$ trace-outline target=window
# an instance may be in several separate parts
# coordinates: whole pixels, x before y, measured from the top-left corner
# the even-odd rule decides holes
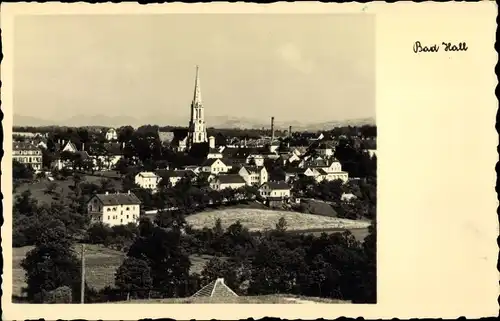
[[[107,208],[108,213],[111,209],[109,208]]]
[[[129,219],[129,215],[127,215],[126,218]]]
[[[129,207],[126,207],[127,212],[129,209]]]

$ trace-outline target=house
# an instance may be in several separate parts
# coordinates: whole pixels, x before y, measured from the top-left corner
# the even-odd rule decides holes
[[[69,169],[73,169],[73,165],[82,169],[84,168],[88,168],[87,165],[91,158],[86,151],[79,151],[71,152],[67,150],[67,151],[60,153],[58,157],[51,163],[51,167],[60,170],[64,168]]]
[[[173,131],[173,137],[170,144],[178,152],[182,152],[186,151],[187,147],[188,137],[188,130],[184,128],[182,129],[177,129]]]
[[[308,168],[289,168],[284,171],[284,173],[280,179],[288,183],[303,176],[315,177],[316,175],[312,169]]]
[[[286,152],[288,153],[280,153],[279,156],[280,160],[283,165],[290,164],[295,162],[300,161],[300,157],[295,154],[296,153],[290,152]]]
[[[87,204],[87,211],[91,218],[91,222],[94,223],[100,222],[104,224],[108,224],[109,226],[124,225],[131,223],[137,223],[139,218],[141,201],[139,199],[136,195],[130,192],[126,193],[110,193],[106,192],[105,194],[97,194],[90,198]]]
[[[318,154],[319,155],[329,157],[334,155],[335,150],[333,146],[331,144],[327,143],[322,143],[315,149]]]
[[[198,297],[224,298],[233,297],[238,297],[238,295],[226,285],[223,278],[217,278],[217,279],[208,284],[192,295],[193,298]]]
[[[102,169],[109,170],[115,168],[118,163],[123,157],[121,145],[118,143],[104,143],[104,149],[102,152],[94,153],[90,156],[92,158],[93,166],[98,170],[104,170]]]
[[[259,188],[259,192],[261,196],[267,200],[271,200],[273,201],[280,200],[284,201],[290,199],[290,186],[284,181],[278,181],[276,182],[266,182]]]
[[[218,150],[214,148],[210,148],[209,151],[209,153],[207,155],[207,159],[219,159],[223,158],[223,153]]]
[[[349,202],[350,201],[357,199],[357,196],[353,195],[355,194],[349,193],[343,193],[341,196],[341,201]]]
[[[170,186],[174,186],[180,181],[184,178],[191,180],[192,180],[197,176],[196,173],[191,170],[158,170],[157,169],[156,174],[161,177],[161,180],[167,180],[170,185]]]
[[[161,178],[156,174],[152,172],[139,172],[135,177],[135,184],[144,189],[148,189],[153,191],[153,192],[157,190],[157,186]]]
[[[245,181],[247,185],[256,185],[260,186],[264,183],[268,181],[268,173],[265,167],[263,166],[260,167],[256,166],[251,166],[245,165],[247,166],[242,166],[238,172],[239,175],[244,178]]]
[[[237,189],[242,187],[246,185],[246,181],[238,174],[221,174],[214,178],[210,183],[210,187],[214,190],[220,191],[229,188],[233,189]]]
[[[363,151],[368,153],[370,157],[377,156],[377,150],[375,149],[364,149]]]
[[[195,174],[199,174],[201,171],[202,170],[200,166],[192,165],[187,165],[189,166],[184,166],[183,169],[186,170],[190,170],[194,172]]]
[[[270,153],[276,153],[280,146],[280,143],[275,141],[273,142],[269,145],[269,149],[268,149]]]
[[[213,159],[208,159],[200,166],[202,167],[201,171],[204,172],[209,172],[216,175],[220,173],[224,173],[228,172],[229,168],[221,159],[217,158],[211,158]]]
[[[65,152],[76,153],[78,150],[75,145],[75,144],[70,141],[69,141],[64,145],[64,140],[63,143],[64,147],[63,148],[61,152]]]
[[[344,183],[348,181],[348,172],[342,171],[341,164],[336,160],[332,160],[329,165],[328,162],[324,163],[323,162],[316,164],[317,165],[308,167],[315,172],[316,181],[320,182],[324,180],[329,181],[338,180],[342,180]]]
[[[116,141],[118,138],[117,131],[113,128],[111,128],[106,132],[105,137],[107,141]]]
[[[13,149],[12,156],[13,160],[28,166],[32,168],[36,173],[40,172],[42,169],[42,152],[41,148],[29,143],[19,142],[15,142],[17,143],[13,143]]]
[[[248,164],[256,166],[264,166],[264,163],[265,159],[264,155],[258,154],[251,154],[246,157],[246,164]]]
[[[299,146],[297,147],[292,148],[291,153],[299,157],[303,155],[307,152],[307,147]]]

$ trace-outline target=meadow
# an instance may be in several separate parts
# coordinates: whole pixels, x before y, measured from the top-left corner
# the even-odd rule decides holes
[[[86,279],[89,285],[97,290],[101,289],[105,287],[114,285],[114,281],[116,269],[121,265],[125,257],[125,253],[107,248],[101,245],[96,245],[86,244],[85,250]],[[22,288],[26,286],[25,281],[24,270],[20,267],[21,262],[29,251],[34,247],[31,246],[25,246],[27,247],[13,248],[13,296],[21,296],[22,292]],[[190,273],[200,273],[203,269],[205,265],[212,257],[207,255],[190,255],[192,265]],[[77,245],[74,250],[79,259],[81,256],[81,245]]]
[[[367,220],[352,220],[326,216],[287,211],[272,210],[245,208],[228,208],[211,211],[207,211],[191,215],[186,218],[187,223],[195,229],[201,229],[204,227],[213,227],[217,219],[221,220],[222,227],[225,228],[238,221],[245,227],[252,231],[262,231],[274,229],[276,224],[282,216],[287,221],[287,230],[305,232],[310,231],[333,230],[356,229],[366,229],[371,223]]]
[[[47,179],[41,179],[40,181],[33,183],[26,183],[16,186],[14,193],[14,198],[28,189],[31,193],[33,198],[37,200],[41,204],[50,204],[57,199],[54,198],[55,193],[47,193],[47,186],[52,183],[56,184],[55,192],[59,193],[61,198],[65,198],[73,192],[74,182],[73,177],[69,177],[64,180],[55,180],[51,182]],[[99,185],[101,180],[105,178],[109,178],[116,189],[121,189],[121,180],[115,178],[110,175],[108,177],[95,175],[83,175],[82,182],[93,183]]]

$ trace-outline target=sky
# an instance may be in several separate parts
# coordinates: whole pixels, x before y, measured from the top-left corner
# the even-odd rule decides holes
[[[15,22],[14,57],[14,114],[58,121],[81,115],[129,116],[154,123],[175,123],[188,121],[193,93],[196,64],[200,69],[201,92],[207,117],[241,117],[264,120],[273,116],[284,121],[318,122],[375,117],[375,22],[373,16],[362,14],[287,15],[282,14],[176,14],[138,15],[87,15],[19,16]]]

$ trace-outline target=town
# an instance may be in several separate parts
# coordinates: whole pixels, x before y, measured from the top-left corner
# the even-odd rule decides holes
[[[204,117],[211,110],[202,101],[199,71],[196,67],[189,123],[184,127],[150,125],[113,128],[91,125],[78,128],[54,126],[14,128],[12,149],[14,194],[13,221],[14,271],[13,300],[20,302],[100,302],[175,299],[179,302],[206,302],[220,295],[219,302],[292,303],[307,300],[330,302],[374,303],[376,299],[376,125],[342,126],[320,131],[302,131],[275,126],[275,115],[269,115],[269,128],[254,129],[209,127]],[[39,266],[41,262],[54,271],[64,271],[55,276]],[[44,254],[58,252],[50,263],[43,259]]]

